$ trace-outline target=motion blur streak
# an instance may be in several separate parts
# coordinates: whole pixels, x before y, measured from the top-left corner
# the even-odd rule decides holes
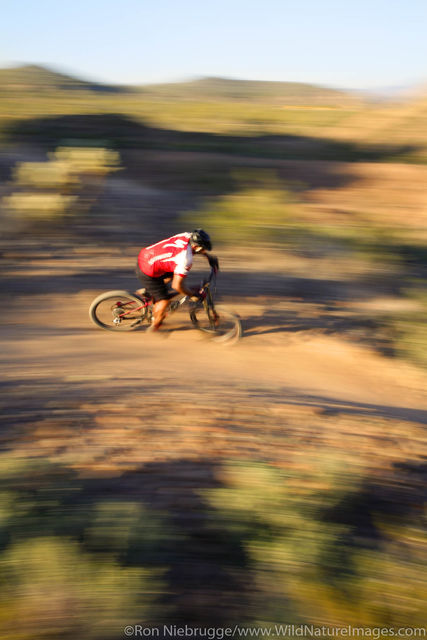
[[[137,622],[144,627],[267,628],[283,624],[371,628],[424,628],[426,593],[426,409],[427,151],[425,94],[379,102],[309,85],[216,80],[128,89],[86,83],[39,67],[0,70],[0,198],[2,270],[2,432],[0,513],[1,637],[6,640],[60,638],[118,639]],[[90,301],[104,290],[137,290],[134,268],[139,249],[176,233],[202,227],[211,235],[220,264],[217,287],[226,305],[241,315],[244,338],[230,350],[206,341],[193,330],[185,308],[168,318],[158,337],[139,331],[118,335],[96,329],[87,318]],[[188,281],[195,286],[204,273],[205,262],[197,256]]]

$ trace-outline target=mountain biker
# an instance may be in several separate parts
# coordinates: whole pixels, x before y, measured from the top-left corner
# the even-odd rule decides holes
[[[143,286],[154,299],[153,320],[150,330],[158,331],[166,316],[170,301],[176,294],[168,292],[167,283],[171,283],[171,287],[177,292],[189,296],[193,301],[198,300],[197,291],[185,287],[184,280],[192,267],[193,255],[200,254],[206,257],[211,267],[217,272],[219,266],[217,258],[206,252],[212,250],[212,245],[209,235],[202,229],[196,229],[191,232],[181,233],[144,248],[139,253],[137,262],[136,273]]]

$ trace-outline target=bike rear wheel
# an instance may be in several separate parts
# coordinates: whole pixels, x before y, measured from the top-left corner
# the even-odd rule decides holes
[[[219,343],[226,343],[231,344],[238,341],[242,335],[242,327],[238,315],[231,312],[221,306],[215,307],[215,313],[211,307],[200,306],[190,311],[190,317],[194,327],[202,332],[214,342]]]
[[[126,291],[109,291],[95,298],[91,304],[89,310],[90,319],[99,327],[104,329],[118,332],[123,331],[128,331],[136,329],[144,320],[148,320],[149,313],[142,299]]]

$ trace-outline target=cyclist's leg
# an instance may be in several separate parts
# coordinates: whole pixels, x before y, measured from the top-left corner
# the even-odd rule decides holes
[[[152,327],[153,331],[158,330],[161,326],[167,314],[167,311],[170,304],[170,299],[162,299],[155,302],[153,310],[153,318]]]
[[[167,314],[168,309],[170,305],[171,295],[167,285],[171,281],[173,274],[167,273],[161,277],[156,279],[155,293],[153,293],[154,301],[152,330],[157,331],[162,324]]]
[[[144,287],[154,300],[152,325],[151,326],[151,330],[156,331],[158,330],[166,317],[171,297],[166,282],[170,282],[172,274],[168,273],[159,277],[151,277],[144,273],[137,267],[137,275]]]
[[[142,272],[142,271],[137,263],[135,271],[137,277],[140,281],[142,283],[143,287],[136,290],[135,293],[139,295],[143,295],[143,294],[148,292],[149,294],[148,288],[149,282],[151,278]]]

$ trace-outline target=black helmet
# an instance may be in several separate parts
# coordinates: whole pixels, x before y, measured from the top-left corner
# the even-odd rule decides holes
[[[212,244],[209,235],[202,229],[195,229],[191,234],[191,242],[205,249],[210,251],[212,248]]]

